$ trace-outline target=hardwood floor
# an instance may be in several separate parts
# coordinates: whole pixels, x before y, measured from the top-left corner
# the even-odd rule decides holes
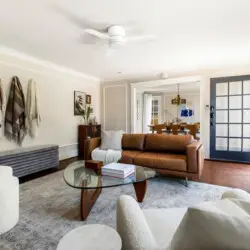
[[[231,187],[243,189],[250,192],[250,164],[224,162],[205,160],[204,167],[201,179],[202,182],[218,185]],[[47,170],[34,174],[21,178],[20,179],[20,183],[26,182],[52,173],[58,171],[62,170],[67,167],[68,164],[77,160],[79,158],[75,157],[67,160],[60,161],[59,167],[56,169]]]
[[[202,182],[204,182],[217,185],[226,186],[243,189],[250,192],[250,164],[235,163],[205,160],[205,163],[203,173],[201,179]]]

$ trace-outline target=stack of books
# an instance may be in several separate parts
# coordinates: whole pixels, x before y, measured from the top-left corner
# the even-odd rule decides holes
[[[135,165],[126,164],[116,163],[111,163],[102,167],[102,175],[104,175],[119,178],[124,178],[124,179],[130,176],[134,173],[135,169]]]

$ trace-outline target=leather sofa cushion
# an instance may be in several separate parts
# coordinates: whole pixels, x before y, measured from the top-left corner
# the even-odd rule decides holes
[[[144,144],[145,134],[123,134],[122,141],[122,149],[125,150],[143,150]]]
[[[187,171],[187,162],[186,155],[172,154],[162,153],[146,152],[142,152],[142,153],[135,155],[133,159],[133,163],[136,165],[148,167],[157,169],[157,168],[161,169],[165,169],[179,171]]]
[[[145,151],[164,152],[181,153],[185,153],[187,145],[191,143],[194,140],[192,135],[175,135],[155,134],[147,134],[145,138],[145,142],[144,149]]]
[[[122,156],[119,162],[121,163],[130,164],[134,164],[133,158],[137,155],[141,153],[142,153],[142,151],[136,150],[123,150],[122,152]]]

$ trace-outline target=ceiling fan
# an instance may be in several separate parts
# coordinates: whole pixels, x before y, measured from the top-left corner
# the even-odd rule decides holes
[[[131,33],[141,33],[133,24],[131,28],[131,21],[123,25],[119,24],[102,23],[98,23],[91,21],[87,20],[83,17],[79,17],[68,10],[61,7],[57,5],[51,5],[51,9],[59,14],[63,15],[63,16],[83,30],[83,34],[81,36],[81,43],[86,44],[95,44],[100,42],[103,43],[108,44],[109,48],[108,54],[112,49],[117,49],[123,47],[126,43],[131,42],[145,42],[154,40],[157,38],[156,35],[145,35],[127,36],[126,31],[134,31]]]
[[[97,30],[93,29],[84,29],[84,33],[95,37],[108,43],[109,47],[112,49],[116,49],[125,45],[126,43],[131,42],[144,42],[154,40],[156,39],[156,35],[148,35],[132,36],[128,36],[126,35],[126,31],[124,27],[119,25],[111,25],[106,29],[102,31]]]

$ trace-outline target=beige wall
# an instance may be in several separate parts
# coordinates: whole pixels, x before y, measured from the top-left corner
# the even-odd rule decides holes
[[[6,100],[9,90],[11,76],[16,75],[19,77],[26,96],[27,84],[29,79],[32,78],[36,81],[40,100],[40,107],[42,122],[38,132],[38,136],[34,139],[32,139],[27,135],[23,144],[24,147],[29,146],[45,144],[58,144],[60,147],[60,159],[72,157],[77,155],[77,127],[81,120],[79,116],[74,116],[73,104],[74,102],[74,90],[82,91],[92,95],[92,100],[98,121],[100,121],[100,81],[94,78],[88,77],[80,73],[37,60],[32,61],[21,58],[0,53],[0,78],[2,79]],[[16,144],[7,140],[3,137],[0,141],[0,151],[17,148]]]

